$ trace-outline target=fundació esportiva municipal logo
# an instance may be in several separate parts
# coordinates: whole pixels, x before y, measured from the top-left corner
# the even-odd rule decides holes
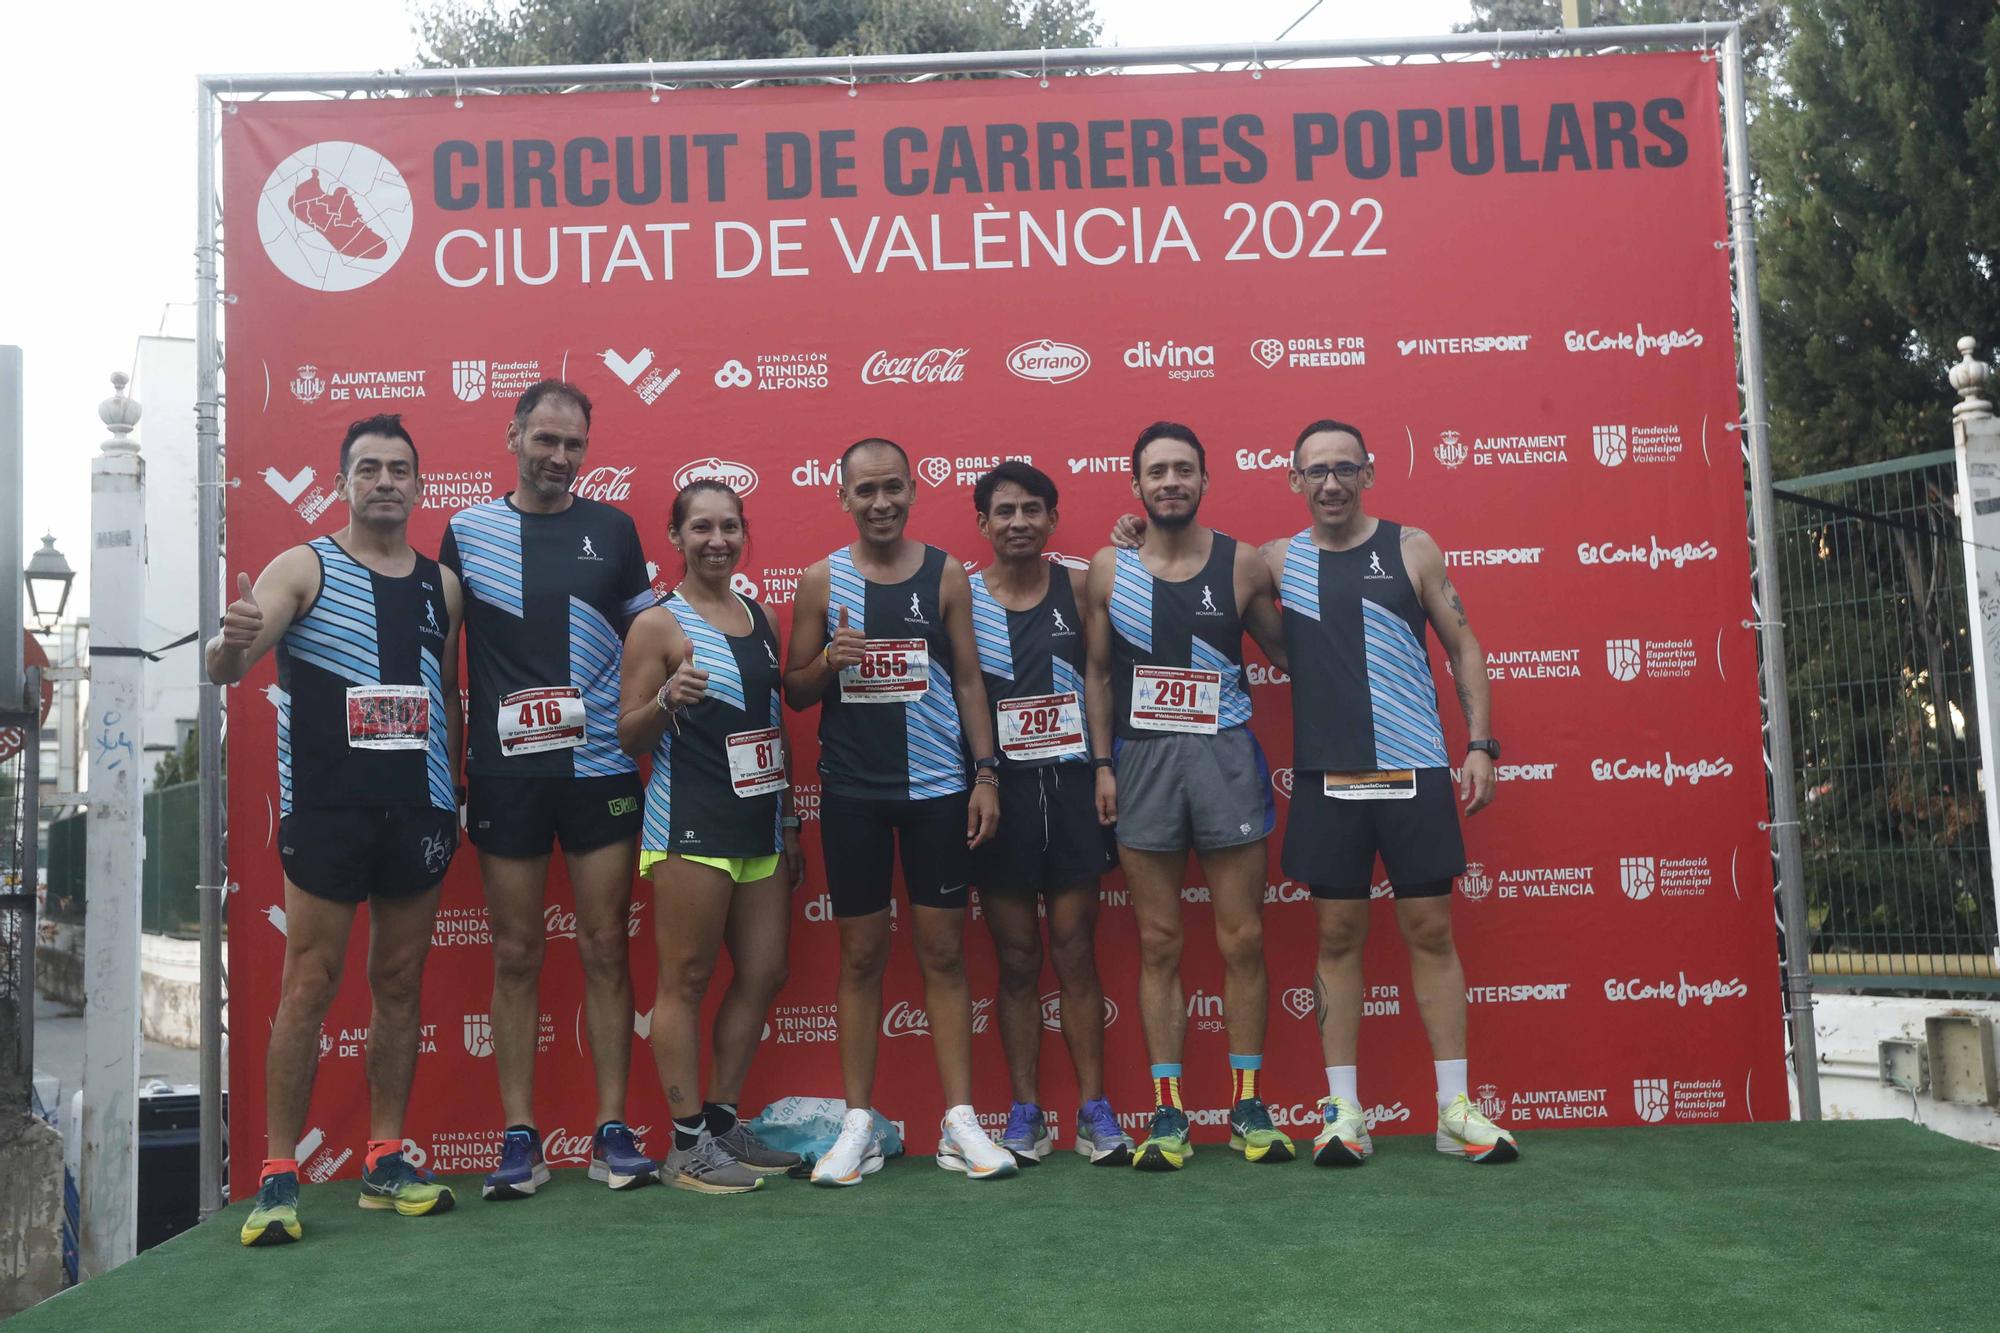
[[[409,186],[393,163],[372,149],[347,141],[324,141],[297,150],[275,168],[262,187],[257,213],[260,242],[274,266],[289,279],[316,292],[355,291],[386,274],[403,254],[413,230],[414,210]]]

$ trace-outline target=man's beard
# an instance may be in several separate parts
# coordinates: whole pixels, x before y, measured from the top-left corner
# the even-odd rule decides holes
[[[1150,505],[1145,506],[1150,525],[1176,530],[1192,525],[1198,516],[1199,501],[1195,501],[1184,514],[1162,515]]]

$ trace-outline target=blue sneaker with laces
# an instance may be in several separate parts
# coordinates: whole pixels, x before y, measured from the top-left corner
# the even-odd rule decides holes
[[[1106,1098],[1101,1097],[1085,1103],[1078,1109],[1074,1151],[1088,1158],[1092,1165],[1107,1166],[1124,1166],[1130,1162],[1134,1146],[1133,1139],[1122,1131],[1115,1112]]]
[[[1035,1166],[1053,1149],[1053,1138],[1048,1127],[1047,1116],[1037,1103],[1012,1102],[1007,1125],[999,1141],[1001,1147],[1010,1152],[1021,1166]]]
[[[487,1200],[505,1201],[529,1197],[550,1178],[537,1132],[529,1128],[513,1128],[506,1132],[499,1166],[486,1176],[482,1188],[482,1197]]]
[[[594,1136],[592,1158],[587,1174],[591,1180],[606,1182],[612,1191],[640,1187],[657,1178],[659,1163],[643,1154],[630,1127],[620,1121],[610,1121],[598,1127]]]

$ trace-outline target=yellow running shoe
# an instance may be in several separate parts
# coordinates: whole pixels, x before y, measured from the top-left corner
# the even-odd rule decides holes
[[[1330,1096],[1319,1099],[1323,1124],[1314,1142],[1313,1162],[1324,1167],[1361,1165],[1372,1152],[1372,1145],[1363,1112],[1353,1102]]]
[[[1231,1131],[1230,1148],[1243,1153],[1247,1161],[1277,1164],[1292,1161],[1295,1154],[1293,1141],[1276,1129],[1265,1104],[1261,1099],[1247,1098],[1236,1103],[1230,1118]]]
[[[1161,1172],[1179,1170],[1193,1154],[1193,1148],[1188,1138],[1189,1120],[1182,1109],[1166,1106],[1156,1106],[1147,1138],[1132,1158],[1134,1168],[1142,1171]]]
[[[1440,1112],[1436,1137],[1437,1151],[1461,1157],[1476,1164],[1503,1164],[1518,1160],[1519,1150],[1511,1133],[1494,1125],[1463,1093]]]
[[[420,1171],[410,1165],[398,1151],[381,1157],[373,1168],[364,1171],[359,1207],[370,1210],[393,1210],[402,1216],[413,1217],[450,1211],[456,1201],[449,1187],[438,1184],[429,1172]]]
[[[299,1183],[296,1173],[287,1171],[267,1174],[262,1178],[253,1208],[239,1235],[243,1246],[264,1246],[284,1244],[302,1239],[302,1230],[297,1214]]]

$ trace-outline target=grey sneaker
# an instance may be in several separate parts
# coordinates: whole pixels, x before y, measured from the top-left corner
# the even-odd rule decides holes
[[[742,1168],[759,1175],[785,1172],[801,1163],[803,1159],[798,1154],[774,1149],[763,1143],[750,1132],[741,1119],[728,1131],[714,1139]]]
[[[748,1192],[759,1188],[763,1183],[761,1176],[747,1169],[733,1158],[717,1140],[704,1134],[693,1149],[683,1150],[677,1147],[670,1151],[661,1172],[675,1188],[714,1194],[730,1194]]]

